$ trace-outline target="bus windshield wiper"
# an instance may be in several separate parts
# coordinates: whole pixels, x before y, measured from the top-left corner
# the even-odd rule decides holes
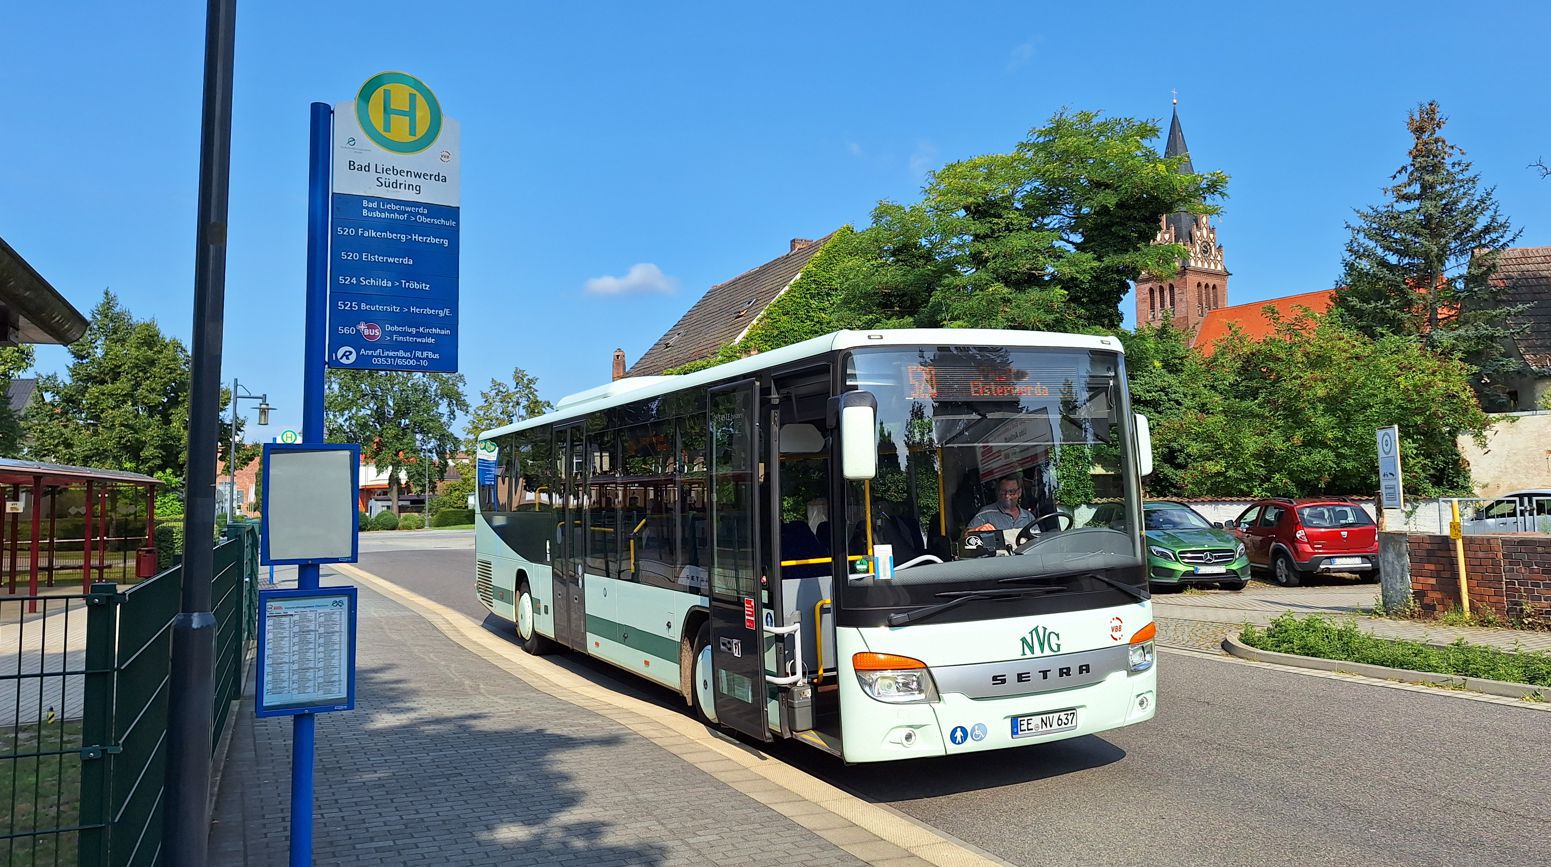
[[[935,594],[936,598],[948,598],[946,602],[917,609],[907,612],[890,614],[888,620],[890,626],[901,626],[947,610],[969,601],[978,600],[991,600],[1002,601],[1060,591],[1067,589],[1064,585],[1044,587],[1000,590],[994,589],[946,592]]]
[[[1124,582],[1119,581],[1100,572],[1089,572],[1087,573],[1055,573],[1044,575],[1022,576],[1000,579],[998,583],[1009,584],[1030,583],[1049,580],[1059,580],[1075,577],[1083,577],[1095,579],[1122,591],[1140,601],[1150,601],[1150,596],[1137,588]]]

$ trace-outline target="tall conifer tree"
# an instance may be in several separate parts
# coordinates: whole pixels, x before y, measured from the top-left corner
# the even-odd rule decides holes
[[[1415,338],[1435,354],[1465,359],[1472,367],[1474,384],[1486,403],[1493,402],[1504,376],[1519,366],[1504,346],[1515,330],[1508,320],[1523,308],[1501,304],[1505,289],[1492,283],[1499,253],[1519,238],[1497,206],[1493,187],[1484,188],[1461,149],[1443,137],[1445,123],[1436,101],[1428,101],[1409,114],[1407,126],[1414,139],[1406,163],[1392,176],[1382,204],[1357,210],[1358,223],[1351,224],[1335,306],[1349,326],[1374,338],[1393,334]]]

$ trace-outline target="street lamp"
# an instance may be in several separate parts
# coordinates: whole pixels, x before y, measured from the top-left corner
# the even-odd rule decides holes
[[[231,428],[229,449],[227,463],[227,474],[229,478],[228,505],[227,517],[230,522],[236,515],[236,482],[235,478],[236,468],[237,412],[239,400],[258,400],[258,425],[268,426],[271,407],[267,402],[267,395],[254,395],[245,388],[234,378],[232,387]]]

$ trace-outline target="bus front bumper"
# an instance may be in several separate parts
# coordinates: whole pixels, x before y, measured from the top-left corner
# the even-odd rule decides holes
[[[1005,697],[972,699],[962,694],[946,693],[935,702],[896,705],[879,702],[866,695],[849,672],[841,681],[843,751],[846,762],[859,763],[956,754],[1025,746],[1093,734],[1151,719],[1156,713],[1156,665],[1143,672],[1115,671],[1098,683],[1068,689]]]

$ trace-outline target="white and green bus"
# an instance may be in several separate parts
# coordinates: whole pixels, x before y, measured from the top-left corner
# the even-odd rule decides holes
[[[1115,338],[1014,331],[930,329],[840,332],[685,375],[627,378],[565,398],[552,413],[482,433],[478,449],[477,596],[492,613],[513,622],[525,649],[538,654],[560,646],[588,654],[677,691],[702,719],[762,740],[794,738],[857,763],[1004,748],[1090,734],[1149,719],[1156,713],[1153,623],[1141,530],[1139,478],[1151,470],[1147,420],[1130,412],[1122,349]]]

